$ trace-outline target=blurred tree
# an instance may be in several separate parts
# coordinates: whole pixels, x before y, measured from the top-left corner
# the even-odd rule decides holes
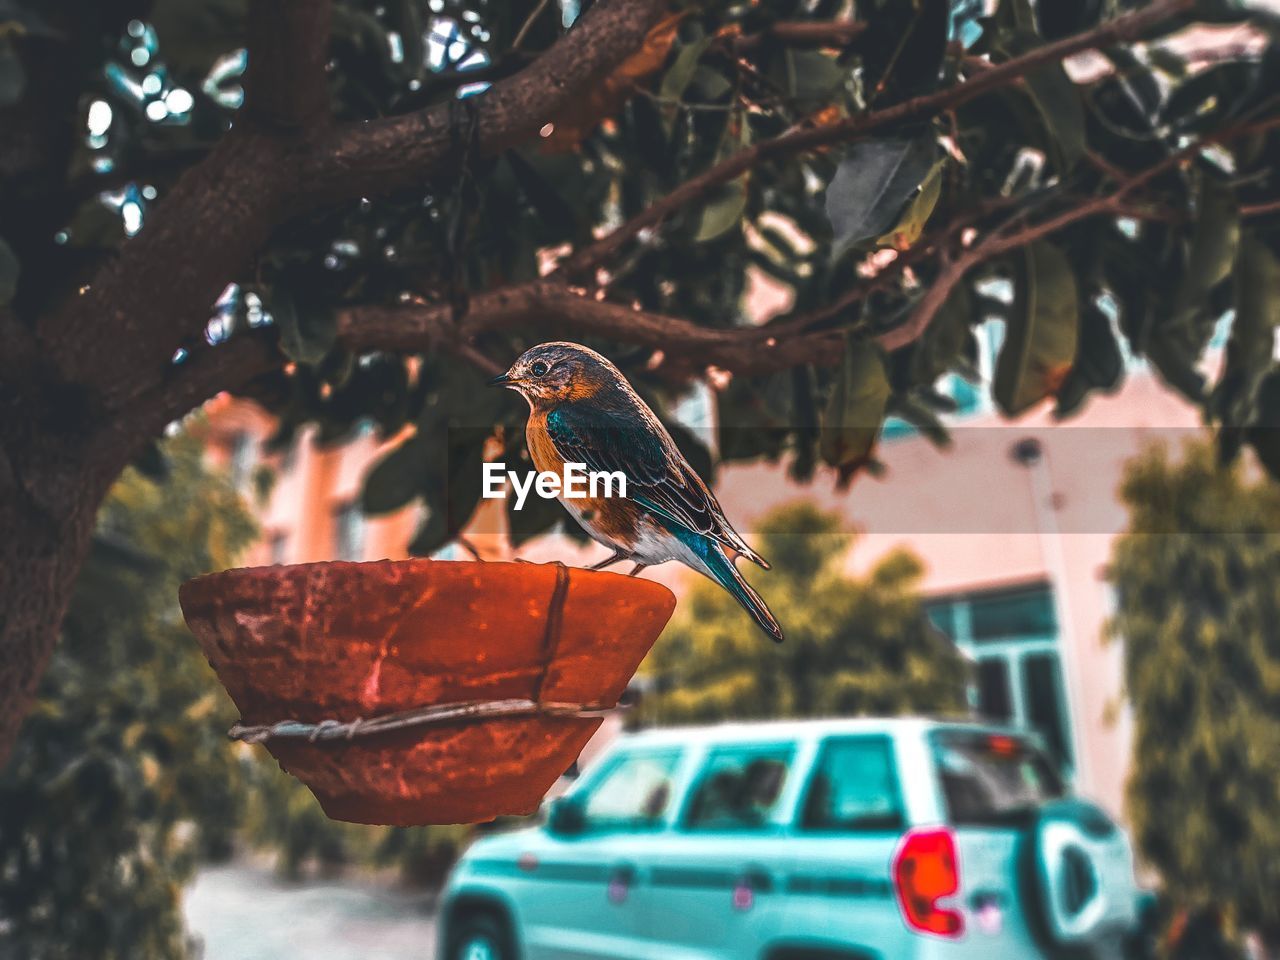
[[[975,327],[995,316],[1007,325],[992,391],[1001,410],[1014,416],[1051,397],[1064,415],[1123,376],[1122,342],[1223,423],[1224,454],[1250,442],[1280,465],[1259,431],[1280,416],[1271,357],[1280,225],[1280,57],[1273,14],[1229,0],[1001,1],[993,18],[981,3],[910,0],[707,2],[624,0],[555,4],[535,0],[0,0],[0,756],[9,749],[53,645],[104,494],[165,426],[222,389],[252,395],[283,416],[282,443],[299,422],[318,420],[322,441],[337,441],[365,416],[390,436],[412,421],[417,432],[368,476],[363,505],[373,513],[421,499],[429,510],[412,549],[428,553],[456,535],[478,502],[482,440],[500,429],[519,452],[519,401],[483,391],[483,380],[532,342],[561,334],[604,348],[661,408],[714,366],[722,458],[784,458],[802,479],[824,461],[845,479],[869,460],[881,420],[892,412],[940,435],[938,377],[977,369]],[[1243,47],[1206,66],[1164,42],[1172,32],[1201,23],[1249,22],[1263,52]],[[749,267],[779,280],[794,294],[790,308],[763,327],[746,322],[741,303]],[[1232,350],[1223,380],[1208,388],[1195,363],[1232,305]],[[546,528],[557,511],[513,514],[517,540]],[[1087,50],[1106,69],[1067,72],[1062,61]],[[1013,299],[989,297],[994,279]]]
[[[235,838],[276,854],[280,872],[296,879],[312,861],[327,872],[351,864],[396,866],[408,882],[437,883],[465,835],[463,828],[391,829],[329,822],[308,790],[283,772],[264,749],[229,745],[223,735],[237,713],[182,622],[176,601],[178,584],[193,576],[234,565],[236,554],[257,535],[253,520],[229,479],[203,469],[201,441],[187,433],[165,443],[165,477],[158,482],[129,469],[104,503],[94,543],[34,710],[0,779],[0,960],[178,959],[187,952],[180,908],[181,888],[200,860],[229,856]]]
[[[655,688],[642,699],[643,719],[663,724],[785,717],[960,713],[965,709],[966,666],[956,647],[926,620],[917,590],[922,569],[917,558],[901,550],[882,558],[864,578],[852,578],[844,569],[854,537],[841,531],[839,518],[804,503],[774,511],[761,525],[757,544],[773,564],[767,600],[787,629],[787,641],[777,648],[764,645],[732,598],[709,583],[696,583],[642,669]]]
[[[232,485],[201,467],[202,444],[187,436],[166,443],[169,478],[158,484],[128,469],[104,503],[94,547],[82,571],[56,652],[42,682],[37,703],[0,778],[0,958],[167,960],[185,955],[179,892],[202,853],[225,853],[241,812],[243,765],[222,734],[237,715],[181,620],[176,601],[177,586],[190,577],[228,566],[255,535],[255,526]]]
[[[296,779],[283,773],[270,756],[255,749],[254,755],[260,762],[248,764],[242,835],[247,844],[276,854],[276,871],[289,880],[301,880],[312,866],[322,875],[333,875],[352,865],[371,867],[395,867],[403,883],[431,888],[440,886],[458,851],[471,832],[468,826],[443,826],[400,828],[360,825],[329,820],[310,791]]]
[[[1140,852],[1159,873],[1174,904],[1211,918],[1221,909],[1230,928],[1258,930],[1275,956],[1280,956],[1280,907],[1272,893],[1280,882],[1280,827],[1275,816],[1280,789],[1280,598],[1280,493],[1273,484],[1246,480],[1239,468],[1219,470],[1208,444],[1188,446],[1184,461],[1175,463],[1159,448],[1131,464],[1122,491],[1130,512],[1129,531],[1116,544],[1110,575],[1118,595],[1118,610],[1109,630],[1124,645],[1126,689],[1134,711],[1133,769],[1127,794]]]

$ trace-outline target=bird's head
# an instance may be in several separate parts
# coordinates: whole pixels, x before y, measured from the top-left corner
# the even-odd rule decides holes
[[[506,387],[520,392],[534,409],[564,402],[589,399],[624,382],[621,373],[605,358],[589,348],[571,342],[551,342],[532,347],[520,356],[506,373],[490,381],[490,385]]]

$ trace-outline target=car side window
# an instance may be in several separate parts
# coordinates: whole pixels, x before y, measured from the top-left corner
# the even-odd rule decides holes
[[[697,779],[685,816],[685,829],[697,831],[731,831],[764,829],[782,794],[794,755],[794,747],[790,744],[717,747],[709,752]]]
[[[671,801],[674,775],[682,754],[679,749],[630,752],[618,757],[596,783],[590,787],[582,804],[584,824],[590,830],[640,830],[651,829],[659,825]]]
[[[804,830],[831,832],[859,832],[896,831],[902,829],[904,821],[891,741],[884,736],[864,736],[829,740],[822,747],[802,805],[801,826]]]

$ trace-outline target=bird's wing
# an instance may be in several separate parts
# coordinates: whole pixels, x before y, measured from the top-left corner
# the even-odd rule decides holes
[[[583,463],[592,471],[619,471],[626,477],[628,497],[656,514],[693,532],[714,538],[738,550],[737,537],[731,532],[710,492],[674,448],[669,450],[665,436],[639,413],[621,412],[606,408],[576,404],[559,407],[549,413],[546,420],[547,431],[560,456],[567,462]]]
[[[583,463],[592,471],[619,471],[627,478],[628,498],[670,523],[719,542],[768,570],[769,564],[747,544],[730,525],[711,491],[685,460],[659,421],[648,410],[615,408],[598,405],[574,404],[556,408],[547,415],[546,425],[549,436],[564,461]]]

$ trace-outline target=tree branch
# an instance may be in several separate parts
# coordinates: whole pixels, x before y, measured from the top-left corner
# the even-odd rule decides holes
[[[1243,206],[1240,209],[1241,217],[1246,219],[1255,218],[1262,218],[1276,214],[1280,214],[1280,199]]]
[[[805,364],[830,365],[838,362],[844,346],[839,331],[808,329],[838,312],[835,305],[773,325],[710,329],[676,318],[604,301],[548,278],[531,283],[498,289],[473,297],[465,321],[455,326],[448,304],[356,309],[339,318],[339,337],[350,349],[416,352],[434,348],[449,349],[488,369],[494,365],[468,345],[469,338],[522,325],[648,347],[693,367],[713,365],[741,374],[763,374]],[[875,336],[875,341],[889,352],[907,346],[922,335],[953,290],[975,266],[1060,231],[1083,220],[1100,215],[1121,216],[1131,209],[1129,197],[1161,174],[1193,158],[1208,145],[1280,127],[1279,117],[1227,128],[1207,136],[1126,179],[1113,192],[1087,200],[1041,222],[1013,229],[1018,220],[994,231],[954,259],[945,259],[942,269],[905,323]],[[838,304],[843,310],[866,298],[888,276],[932,254],[944,255],[960,230],[993,211],[987,208],[951,223],[939,238],[918,245],[879,275],[849,292]]]
[[[331,20],[331,0],[252,0],[248,13],[248,64],[245,80],[245,101],[240,114],[246,121],[268,129],[298,130],[324,122],[329,115],[329,100],[325,72],[328,55]]]
[[[453,325],[449,305],[425,305],[384,308],[358,308],[347,312],[339,318],[339,338],[349,349],[418,352],[433,348],[456,349],[474,336],[527,324],[551,331],[566,331],[580,337],[595,337],[661,350],[693,365],[717,365],[743,374],[770,371],[806,363],[821,362],[834,354],[840,339],[838,334],[817,333],[799,337],[778,338],[766,327],[707,328],[679,319],[600,300],[555,282],[545,280],[483,293],[472,298],[466,318],[460,325]]]
[[[865,22],[846,19],[827,21],[800,20],[796,21],[778,21],[762,32],[734,37],[733,47],[734,53],[744,53],[759,47],[771,39],[787,46],[803,48],[837,48],[845,46],[864,33],[867,27]]]
[[[1193,158],[1208,146],[1230,140],[1240,136],[1280,127],[1280,116],[1266,121],[1236,125],[1208,135],[1134,175],[1127,176],[1113,192],[1077,205],[1051,218],[1015,231],[997,230],[947,264],[921,300],[906,323],[881,335],[877,341],[887,350],[894,350],[910,344],[923,334],[955,288],[973,268],[984,262],[1035,242],[1081,221],[1100,215],[1120,216],[1128,212],[1125,202],[1130,195],[1163,173]]]
[[[148,435],[156,435],[169,423],[185,415],[222,391],[240,389],[257,378],[281,367],[285,359],[277,348],[275,332],[269,329],[238,331],[225,343],[206,346],[192,354],[190,358],[181,364],[172,364],[168,377],[143,396],[137,406],[138,414]]]
[[[125,410],[169,382],[174,346],[203,328],[212,304],[230,278],[244,274],[252,257],[279,223],[293,213],[340,197],[379,194],[437,171],[454,150],[455,133],[450,127],[451,102],[415,114],[336,129],[327,126],[327,92],[323,68],[328,49],[328,0],[255,0],[250,13],[250,68],[244,117],[202,162],[187,171],[148,217],[144,231],[124,244],[118,257],[95,276],[82,295],[42,322],[38,333],[65,381],[86,385],[109,414]],[[519,74],[497,84],[476,103],[480,149],[494,151],[536,132],[543,120],[600,74],[607,73],[639,46],[662,7],[662,0],[601,0],[572,32]]]
[[[798,127],[770,140],[761,141],[729,157],[686,182],[607,235],[569,256],[558,269],[569,276],[578,276],[602,264],[642,231],[653,228],[675,212],[695,204],[713,189],[742,175],[761,162],[823,146],[856,139],[879,128],[928,117],[958,106],[992,90],[1016,82],[1037,67],[1061,61],[1076,54],[1136,37],[1152,26],[1191,8],[1196,0],[1159,0],[1145,8],[1119,17],[1082,34],[1051,43],[987,69],[971,79],[944,90],[911,99],[881,110],[857,115],[832,124]]]
[[[518,74],[499,82],[469,102],[475,105],[479,149],[490,156],[533,136],[592,81],[606,75],[639,47],[664,7],[662,0],[600,0],[565,37]],[[405,115],[339,127],[312,140],[301,172],[299,200],[305,205],[383,193],[421,181],[454,152],[456,133],[453,129],[450,102]]]
[[[230,279],[240,275],[286,213],[286,202],[296,177],[297,140],[287,135],[304,124],[322,122],[327,115],[327,90],[324,73],[329,33],[329,0],[254,0],[249,13],[249,60],[244,117],[201,162],[186,171],[148,217],[142,233],[124,243],[118,256],[98,273],[77,298],[42,320],[36,332],[66,382],[88,387],[106,416],[122,412],[169,380],[175,346],[204,327],[213,304]]]

